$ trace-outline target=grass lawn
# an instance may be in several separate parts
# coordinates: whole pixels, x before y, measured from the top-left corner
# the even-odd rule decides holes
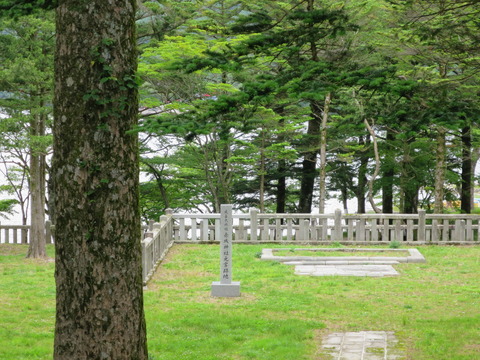
[[[480,360],[480,247],[418,247],[428,262],[424,264],[404,264],[394,265],[402,276],[379,278],[337,277],[305,277],[293,275],[294,267],[275,262],[261,261],[258,256],[262,248],[272,248],[276,245],[233,245],[233,279],[241,282],[242,297],[238,298],[210,298],[211,282],[218,280],[219,266],[219,248],[215,245],[175,245],[145,290],[145,308],[147,321],[149,353],[152,360],[263,359],[279,360],[328,359],[318,352],[321,339],[324,335],[335,332],[358,331],[394,331],[399,342],[398,347],[410,360]],[[26,247],[0,245],[0,360],[52,359],[55,296],[52,262],[25,260]],[[53,257],[53,249],[49,247],[49,253]]]

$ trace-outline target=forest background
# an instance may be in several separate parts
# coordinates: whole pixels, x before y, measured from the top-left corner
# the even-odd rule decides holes
[[[475,167],[480,155],[479,128],[480,1],[259,1],[212,1],[142,1],[137,15],[139,60],[138,75],[124,86],[140,86],[139,128],[131,130],[140,133],[142,158],[141,211],[143,220],[156,219],[167,207],[179,211],[217,212],[221,203],[233,203],[238,211],[253,207],[269,212],[324,212],[327,196],[337,196],[347,211],[347,200],[354,199],[359,214],[365,211],[415,213],[420,207],[432,212],[458,211],[469,213],[475,210]],[[55,210],[49,205],[48,176],[52,137],[53,60],[55,35],[53,12],[47,11],[0,22],[0,133],[1,166],[5,178],[0,188],[4,195],[0,210],[7,214],[17,206],[24,222],[40,223]],[[93,101],[102,101],[95,92],[83,95]],[[111,69],[104,65],[105,81],[109,81]]]

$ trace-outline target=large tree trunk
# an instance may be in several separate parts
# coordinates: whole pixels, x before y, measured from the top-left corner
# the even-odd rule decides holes
[[[54,129],[54,153],[52,167],[55,197],[56,281],[57,296],[54,359],[147,359],[146,330],[144,317],[140,238],[140,219],[138,199],[138,143],[135,135],[127,133],[136,123],[138,107],[137,84],[135,80],[136,62],[135,0],[95,1],[60,0],[57,10],[57,41],[55,66]]]
[[[461,137],[462,143],[462,162],[461,185],[461,209],[462,213],[470,214],[472,210],[472,194],[473,190],[472,181],[473,177],[472,150],[472,146],[471,127],[467,126],[462,129],[462,133]]]
[[[437,131],[436,142],[436,157],[435,172],[434,205],[434,213],[443,213],[444,188],[446,168],[446,138],[445,140],[446,130],[442,127],[438,127]]]
[[[35,258],[46,257],[45,219],[45,191],[46,187],[45,170],[45,154],[32,138],[33,144],[30,150],[30,172],[29,185],[31,197],[31,216],[30,218],[31,224],[29,236],[29,246],[27,256],[29,258]],[[30,130],[33,137],[41,136],[45,136],[45,121],[41,115],[36,115],[30,124]]]

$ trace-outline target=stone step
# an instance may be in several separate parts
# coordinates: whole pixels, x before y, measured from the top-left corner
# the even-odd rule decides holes
[[[399,264],[399,262],[395,260],[367,260],[345,259],[343,260],[313,260],[291,261],[283,262],[284,264],[289,265],[392,265]]]

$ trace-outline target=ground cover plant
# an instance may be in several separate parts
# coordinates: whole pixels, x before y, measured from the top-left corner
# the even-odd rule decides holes
[[[233,279],[241,282],[241,298],[210,298],[211,282],[219,279],[219,245],[175,245],[145,291],[145,308],[147,320],[150,359],[195,360],[226,359],[315,359],[328,360],[319,351],[322,336],[333,332],[356,331],[394,331],[399,341],[398,349],[405,354],[405,359],[418,360],[480,360],[480,285],[478,278],[480,267],[480,247],[423,246],[418,248],[426,258],[426,264],[404,264],[394,265],[402,276],[379,278],[351,277],[307,277],[294,275],[294,267],[271,261],[263,261],[257,256],[263,247],[285,247],[285,245],[233,245]],[[0,246],[0,359],[52,359],[55,295],[53,261],[25,260],[26,246]],[[48,248],[49,254],[53,257],[53,248]]]

